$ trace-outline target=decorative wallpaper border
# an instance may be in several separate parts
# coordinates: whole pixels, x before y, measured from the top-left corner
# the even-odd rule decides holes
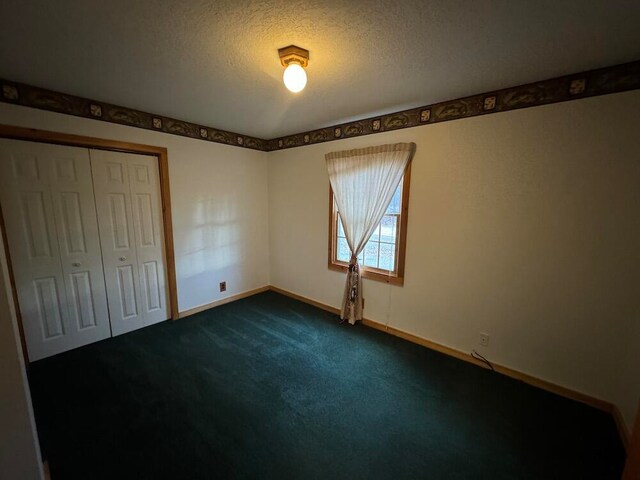
[[[18,83],[0,79],[2,90],[0,97],[0,101],[40,109],[129,126],[158,131],[196,139],[263,151],[267,150],[267,141],[253,137],[167,117],[119,106]]]
[[[273,151],[394,130],[500,112],[632,90],[640,88],[640,61],[628,63],[494,91],[406,110],[278,138],[268,141],[268,150]]]
[[[0,101],[40,109],[188,137],[197,139],[268,152],[337,140],[488,114],[632,90],[640,88],[640,61],[598,69],[429,105],[278,138],[266,140],[105,103],[0,79],[2,87]]]

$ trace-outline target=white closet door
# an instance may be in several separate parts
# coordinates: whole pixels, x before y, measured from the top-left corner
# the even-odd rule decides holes
[[[84,149],[8,140],[0,140],[0,195],[26,342],[30,360],[36,360],[110,336],[109,322],[100,250],[96,235],[97,229],[88,151]]]
[[[167,319],[167,297],[164,267],[164,253],[161,218],[161,208],[157,161],[154,157],[97,150],[90,151],[97,206],[112,331],[116,335]]]
[[[60,250],[60,255],[67,293],[69,313],[78,337],[76,346],[88,344],[111,336],[102,258],[98,229],[89,152],[85,149],[49,145],[47,149],[56,151],[49,166],[52,197]]]
[[[163,236],[159,173],[157,158],[143,155],[128,155],[129,175],[132,197],[134,230],[141,288],[141,295],[144,324],[148,325],[168,319],[167,300],[167,293],[164,264],[164,240]]]
[[[144,325],[141,305],[140,284],[136,254],[129,179],[129,171],[127,163],[120,153],[106,151],[92,150],[90,152],[100,236],[112,332],[114,336],[140,328]]]

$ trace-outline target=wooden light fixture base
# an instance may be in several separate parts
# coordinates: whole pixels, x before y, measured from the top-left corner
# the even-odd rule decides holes
[[[291,62],[298,62],[301,66],[306,68],[308,65],[309,55],[309,51],[300,47],[293,45],[285,47],[278,50],[281,63],[283,67],[287,67]]]

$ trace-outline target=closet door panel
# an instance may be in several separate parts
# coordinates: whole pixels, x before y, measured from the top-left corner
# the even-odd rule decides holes
[[[134,207],[133,214],[136,248],[139,265],[139,274],[141,281],[142,302],[145,326],[168,319],[167,298],[167,293],[164,263],[164,239],[163,235],[159,172],[156,158],[142,155],[128,155],[129,159],[130,185]]]
[[[100,241],[102,248],[104,269],[111,323],[112,335],[119,335],[142,327],[144,323],[133,219],[128,165],[125,154],[91,149],[90,153],[98,220]]]
[[[52,152],[49,164],[51,190],[59,242],[61,260],[68,300],[69,312],[73,326],[77,333],[77,346],[94,342],[111,336],[102,258],[99,238],[89,152],[86,148],[57,147]]]
[[[0,196],[22,320],[29,357],[33,361],[109,336],[110,332],[99,245],[95,236],[95,224],[92,240],[89,225],[91,212],[95,212],[91,178],[86,176],[88,165],[88,150],[10,140],[0,140]],[[81,189],[73,188],[71,184],[58,182],[57,177],[72,177],[74,174],[78,183],[84,174],[85,187],[91,194],[81,194]],[[68,254],[98,268],[73,269],[66,266]],[[69,231],[63,239],[64,228]]]
[[[16,286],[21,317],[30,360],[37,360],[73,347],[73,333],[70,326],[64,283],[58,250],[58,241],[47,175],[48,171],[46,160],[38,148],[28,149],[21,142],[2,140],[0,144],[0,197]]]

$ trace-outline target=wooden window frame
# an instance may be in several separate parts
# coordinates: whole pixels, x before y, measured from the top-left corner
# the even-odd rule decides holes
[[[167,148],[162,147],[62,133],[0,124],[0,138],[96,149],[155,156],[158,160],[165,250],[170,317],[174,321],[179,318],[177,293],[177,287],[172,220]],[[29,362],[17,293],[3,216],[0,207],[0,220],[9,275],[18,322],[20,337],[25,363],[29,365]]]
[[[396,244],[396,254],[395,271],[391,272],[385,270],[364,266],[360,266],[361,277],[400,286],[404,284],[407,230],[409,206],[409,201],[411,173],[411,162],[409,162],[404,172],[401,199],[402,204],[399,225],[398,240]],[[334,195],[331,186],[329,186],[329,222],[328,253],[328,268],[335,271],[348,272],[348,263],[337,260],[337,228],[338,214],[335,208]]]

